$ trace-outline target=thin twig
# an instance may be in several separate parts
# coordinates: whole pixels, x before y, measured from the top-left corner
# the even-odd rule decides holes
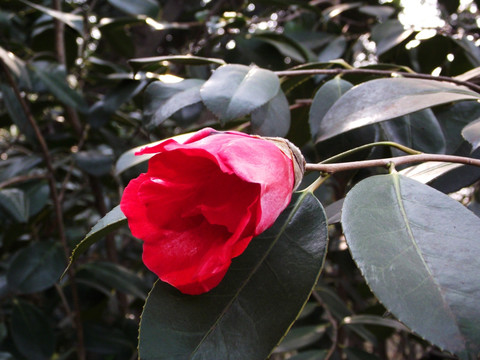
[[[20,183],[35,179],[46,179],[49,177],[45,174],[33,174],[29,175],[26,175],[16,176],[2,182],[0,182],[0,189],[19,183]]]
[[[326,360],[330,359],[331,357],[334,353],[337,347],[338,343],[338,334],[339,328],[337,320],[334,317],[323,301],[319,294],[315,291],[314,292],[313,290],[312,295],[319,304],[323,308],[328,319],[332,325],[333,330],[332,339],[332,343],[330,347],[328,352],[324,358]]]
[[[19,102],[26,117],[33,129],[41,150],[42,155],[44,159],[48,174],[47,178],[50,190],[50,194],[54,207],[55,216],[60,240],[63,248],[65,257],[68,263],[70,254],[70,250],[67,242],[63,220],[61,204],[59,201],[54,173],[53,163],[45,140],[32,114],[28,105],[25,100],[21,95],[20,91],[7,66],[1,58],[0,64],[6,77],[7,81],[13,90],[16,97]],[[85,360],[85,355],[83,337],[83,330],[80,315],[80,306],[77,289],[74,279],[74,270],[70,266],[69,273],[72,294],[76,315],[74,319],[75,321],[78,345],[78,356],[79,360]]]
[[[441,162],[457,163],[476,166],[480,167],[480,160],[477,159],[459,156],[438,154],[417,154],[415,155],[410,155],[388,158],[339,163],[329,164],[324,164],[320,163],[316,164],[306,164],[306,171],[318,171],[330,174],[343,171],[355,170],[364,168],[375,167],[386,167],[392,164],[395,166],[414,163],[434,161]]]
[[[463,81],[447,76],[435,76],[426,74],[402,72],[403,71],[385,70],[363,69],[342,69],[304,69],[280,71],[274,72],[278,76],[290,76],[313,75],[336,75],[343,74],[341,75],[354,74],[364,74],[380,76],[388,76],[390,77],[396,74],[402,77],[409,78],[413,78],[430,80],[443,81],[452,83],[470,88],[470,89],[480,93],[480,86],[468,81]]]

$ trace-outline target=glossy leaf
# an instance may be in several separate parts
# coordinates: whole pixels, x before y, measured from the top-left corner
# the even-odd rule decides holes
[[[411,166],[401,170],[399,173],[407,177],[417,181],[421,183],[426,184],[439,177],[447,173],[452,170],[464,165],[456,163],[434,162],[427,162],[416,165]]]
[[[144,119],[149,127],[154,127],[159,125],[178,111],[188,106],[201,102],[200,89],[205,81],[198,79],[186,79],[176,83],[165,83],[161,81],[152,82],[145,90],[145,96]]]
[[[313,139],[317,138],[320,134],[319,133],[324,116],[326,115],[328,111],[339,98],[350,89],[353,87],[353,84],[338,77],[335,78],[324,83],[316,93],[313,99],[310,107],[309,118],[310,131]]]
[[[446,149],[446,140],[442,129],[432,110],[430,109],[426,109],[391,120],[379,123],[383,136],[384,140],[395,142],[416,150],[427,153],[445,153]],[[392,152],[394,156],[400,155],[404,155],[404,153],[392,148]]]
[[[120,329],[113,327],[97,324],[87,323],[84,324],[85,344],[86,349],[93,353],[108,355],[129,353],[135,345],[130,341]]]
[[[157,2],[153,0],[137,0],[133,1],[127,0],[107,0],[111,5],[124,12],[131,15],[146,15],[153,18],[157,17],[159,10],[159,6]]]
[[[57,282],[65,266],[65,258],[62,250],[57,244],[50,242],[37,242],[19,251],[12,260],[7,272],[7,282],[11,291],[23,294],[28,294],[38,292],[53,286],[54,283]]]
[[[22,223],[26,223],[28,221],[29,211],[29,206],[28,199],[23,191],[19,189],[13,188],[9,188],[0,190],[0,207],[2,208],[18,222]]]
[[[379,56],[399,44],[406,39],[413,33],[413,29],[405,29],[402,23],[397,19],[392,19],[378,24],[373,27],[371,35],[372,40],[376,43],[376,54]]]
[[[15,345],[17,349],[25,358],[35,360],[46,360],[51,358],[55,349],[55,339],[53,330],[50,324],[50,319],[42,312],[38,308],[31,304],[21,300],[16,300],[13,308],[11,322],[11,334]]]
[[[107,151],[96,150],[92,149],[93,150],[81,151],[75,153],[73,157],[78,167],[87,173],[93,176],[97,176],[97,177],[109,174],[113,164],[113,155],[108,153]]]
[[[455,200],[427,186],[397,174],[373,176],[359,183],[347,194],[342,213],[342,225],[352,255],[372,290],[385,307],[413,331],[439,347],[457,354],[463,359],[468,359],[480,351],[480,325],[474,320],[480,316],[480,306],[477,300],[480,295],[480,281],[476,272],[480,266],[480,245],[476,239],[480,229],[480,219]]]
[[[422,79],[400,78],[389,78],[385,79],[378,79],[366,82],[352,88],[339,99],[329,110],[323,119],[319,131],[318,142],[347,131],[371,124],[394,118],[437,105],[462,100],[480,100],[480,95],[466,88],[449,83]]]
[[[462,136],[468,141],[472,144],[472,150],[476,150],[480,145],[480,120],[477,120],[467,125],[462,131]]]
[[[158,280],[148,298],[142,316],[139,339],[139,358],[172,359],[265,359],[284,335],[301,310],[316,282],[324,260],[327,241],[327,228],[322,206],[312,194],[304,193],[293,200],[291,205],[284,211],[272,228],[253,240],[245,252],[234,260],[226,276],[218,287],[207,293],[196,296],[184,295],[169,285]]]
[[[259,39],[270,44],[276,48],[281,54],[286,56],[298,62],[303,62],[308,61],[314,58],[314,54],[310,52],[310,51],[299,43],[287,36],[282,34],[274,33],[261,33],[253,35],[255,39]]]
[[[67,268],[64,272],[62,276],[64,276],[71,265],[81,254],[88,250],[90,246],[101,239],[107,234],[113,231],[127,223],[127,220],[120,208],[120,205],[118,205],[109,212],[101,219],[96,223],[82,241],[77,245],[73,251]]]
[[[348,326],[354,324],[370,325],[388,327],[401,331],[405,331],[410,332],[410,330],[404,325],[398,321],[394,319],[387,318],[373,315],[355,315],[344,318],[342,324]]]
[[[278,77],[272,72],[268,70],[255,67],[250,67],[243,65],[224,65],[216,70],[203,86],[200,91],[201,97],[207,108],[215,114],[223,124],[227,122],[246,115],[257,109],[268,102],[278,93],[280,86]]]
[[[290,127],[290,112],[288,100],[282,90],[280,88],[279,91],[275,97],[258,109],[253,111],[251,115],[251,124],[253,133],[264,136],[277,137],[282,137],[286,136]]]
[[[0,84],[0,92],[2,95],[6,109],[10,117],[23,134],[28,138],[31,143],[35,144],[37,140],[36,140],[33,128],[27,118],[21,104],[18,99],[15,95],[13,89],[5,84]]]

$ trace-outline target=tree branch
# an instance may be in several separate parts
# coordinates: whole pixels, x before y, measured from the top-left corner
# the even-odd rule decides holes
[[[319,164],[306,164],[306,171],[319,171],[325,173],[332,174],[337,172],[353,170],[372,167],[387,167],[391,165],[396,166],[407,164],[432,161],[456,163],[480,167],[480,160],[477,159],[459,156],[438,154],[416,154],[414,155],[409,155],[389,158],[369,160],[349,162],[329,164],[317,163]]]
[[[4,61],[0,57],[0,64],[6,77],[8,83],[11,87],[28,121],[32,127],[39,144],[47,169],[47,177],[50,190],[50,194],[54,207],[55,216],[60,240],[62,245],[67,262],[69,261],[70,251],[67,241],[64,226],[62,210],[58,195],[54,173],[53,162],[51,157],[45,140],[32,114],[28,105],[25,100],[21,95],[20,91],[16,83]],[[69,274],[75,311],[76,313],[74,318],[78,344],[78,356],[79,360],[85,360],[85,355],[83,337],[83,330],[80,315],[80,306],[78,297],[78,293],[74,279],[74,269],[70,267],[68,272]]]
[[[343,69],[340,68],[336,69],[307,69],[279,71],[274,73],[278,76],[289,76],[312,75],[333,75],[331,76],[342,74],[342,75],[353,74],[366,74],[386,77],[390,77],[396,74],[406,78],[413,78],[448,82],[467,87],[472,90],[480,93],[480,86],[471,82],[458,80],[454,78],[446,76],[435,76],[426,74],[402,72],[402,71],[383,70],[365,69]]]

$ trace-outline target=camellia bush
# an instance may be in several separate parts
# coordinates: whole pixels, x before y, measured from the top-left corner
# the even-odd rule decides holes
[[[398,2],[284,1],[157,1],[151,0],[47,1],[7,0],[0,5],[0,245],[0,359],[9,359],[389,359],[477,359],[480,354],[480,212],[478,186],[480,178],[480,59],[477,2],[438,1],[438,26],[421,28],[400,22],[402,7]]]

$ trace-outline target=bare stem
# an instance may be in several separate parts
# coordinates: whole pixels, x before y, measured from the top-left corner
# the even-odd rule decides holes
[[[63,248],[65,257],[68,263],[70,254],[70,250],[66,239],[61,204],[59,200],[54,173],[53,162],[51,157],[45,140],[32,114],[28,105],[22,96],[17,85],[4,61],[0,58],[0,64],[6,77],[7,81],[13,90],[16,97],[20,104],[25,115],[33,129],[41,150],[42,155],[48,172],[47,177],[50,190],[50,194],[54,207],[55,216],[60,240]],[[74,279],[74,273],[73,268],[69,268],[69,274],[75,311],[76,311],[75,322],[77,334],[78,348],[78,356],[79,360],[84,360],[85,356],[82,325],[80,317],[80,306],[78,297],[78,293]]]
[[[380,76],[388,76],[390,77],[396,74],[406,78],[413,78],[430,80],[443,81],[452,83],[470,88],[470,89],[480,93],[480,86],[468,81],[462,81],[451,77],[443,76],[435,76],[426,74],[402,72],[401,71],[385,70],[363,69],[343,69],[340,68],[336,69],[304,69],[280,71],[274,72],[278,76],[290,76],[313,75],[333,75],[362,74],[366,74]]]
[[[413,155],[409,155],[389,158],[369,160],[349,162],[330,164],[319,163],[317,164],[306,164],[306,171],[319,171],[325,173],[332,174],[337,172],[353,170],[372,167],[382,167],[397,166],[407,164],[432,161],[456,163],[480,167],[480,160],[477,159],[459,156],[438,154],[417,154]]]

